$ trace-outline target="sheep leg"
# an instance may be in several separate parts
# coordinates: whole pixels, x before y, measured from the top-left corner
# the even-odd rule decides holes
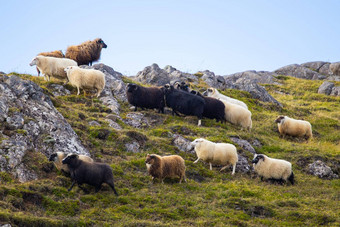
[[[137,111],[137,107],[136,105],[134,111]]]
[[[197,160],[193,162],[194,164],[198,162],[200,159],[199,157]]]
[[[79,87],[77,87],[78,92],[77,93],[78,96],[80,93]]]
[[[225,166],[221,168],[220,172],[221,172],[229,166]]]
[[[210,170],[212,170],[212,163],[209,163],[210,167]]]
[[[201,119],[199,119],[198,122],[198,126],[201,126]]]
[[[73,181],[73,182],[69,189],[67,190],[70,191],[71,191],[71,190],[75,184],[76,182],[77,181]]]
[[[118,194],[114,186],[114,182],[113,181],[109,181],[111,182],[108,182],[109,186],[111,187],[114,192],[115,195],[118,196]]]
[[[236,165],[237,164],[233,165],[233,168],[232,175],[236,174],[235,173]]]
[[[97,185],[95,188],[95,193],[96,193],[101,189],[102,185]]]
[[[78,187],[83,190],[87,195],[89,192],[86,188],[82,187],[82,185],[80,184],[78,184]]]
[[[66,82],[62,85],[64,86],[69,82],[68,78],[66,78]]]
[[[36,69],[38,73],[38,78],[40,75],[40,71],[37,66]]]

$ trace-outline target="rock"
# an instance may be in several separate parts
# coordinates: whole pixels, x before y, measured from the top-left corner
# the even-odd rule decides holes
[[[254,71],[249,71],[241,72],[225,76],[226,83],[235,84],[233,83],[238,83],[238,80],[242,79],[246,79],[252,81],[256,82],[254,83],[267,84],[279,84],[279,83],[275,81],[275,77],[278,76],[277,74],[273,72],[263,71],[256,71],[252,70]]]
[[[319,61],[316,61],[312,62],[308,62],[300,65],[302,66],[310,69],[324,75],[329,75],[331,74],[329,68],[330,63],[329,62]]]
[[[327,76],[327,80],[332,81],[340,81],[340,76],[333,75],[328,77]]]
[[[119,120],[117,119],[122,120],[122,118],[118,115],[110,114],[109,113],[106,117],[106,118],[111,120],[114,121]]]
[[[223,89],[225,85],[225,79],[221,76],[214,76],[216,75],[212,72],[208,70],[203,71],[197,72],[203,74],[201,78],[203,80],[211,87],[213,87],[219,89]]]
[[[126,144],[125,145],[126,148],[128,152],[139,153],[140,153],[140,149],[139,151],[140,146],[139,143],[138,143],[134,141],[134,142]]]
[[[89,124],[91,126],[101,126],[101,124],[96,121],[90,121]]]
[[[236,165],[236,172],[247,173],[248,173],[253,170],[252,166],[249,165],[247,157],[240,154],[238,154],[238,161]]]
[[[318,92],[319,94],[323,94],[330,95],[331,91],[332,93],[332,88],[334,87],[334,83],[327,81],[326,81],[319,87]]]
[[[192,141],[189,140],[185,138],[178,134],[174,134],[173,137],[172,144],[177,147],[180,151],[187,152],[194,154],[195,154],[194,148],[191,144]]]
[[[55,97],[60,96],[70,95],[71,93],[70,91],[63,86],[58,84],[50,84],[46,87],[50,89],[52,93]]]
[[[255,150],[250,143],[246,140],[241,139],[237,137],[230,137],[230,138],[233,142],[237,144],[242,148],[247,151],[248,151],[253,154],[256,154],[256,151]]]
[[[146,128],[150,126],[148,121],[147,120],[144,116],[144,114],[136,112],[131,112],[126,114],[126,119],[122,120],[124,121],[124,123],[136,128]]]
[[[340,86],[336,86],[338,87],[333,87],[332,91],[331,91],[330,95],[336,96],[340,96]]]
[[[117,130],[121,130],[122,128],[119,124],[114,121],[110,119],[105,119],[109,124],[110,128],[111,126],[112,128]]]
[[[29,180],[36,179],[36,174],[24,166],[22,162],[23,157],[29,152],[33,151],[42,153],[47,157],[56,151],[61,151],[67,153],[73,152],[74,153],[89,155],[88,151],[81,143],[77,135],[61,114],[55,109],[51,100],[38,85],[31,81],[24,80],[16,76],[2,76],[0,79],[0,121],[5,121],[7,124],[0,124],[0,129],[1,135],[8,131],[6,138],[2,135],[2,141],[0,145],[0,171],[5,171],[18,178],[19,182],[25,182]]]
[[[325,64],[319,68],[318,72],[321,74],[326,75],[331,75],[332,73],[330,69],[330,63],[327,63]]]
[[[291,65],[285,66],[274,71],[276,74],[283,75],[291,76],[303,79],[317,80],[321,80],[326,78],[326,76],[322,75],[319,73],[310,69],[297,64],[293,64]]]
[[[252,146],[254,146],[260,148],[262,147],[262,145],[260,141],[256,139],[253,139],[255,140],[251,141]]]
[[[338,179],[339,177],[337,174],[333,173],[333,172],[329,166],[328,166],[320,160],[318,160],[313,163],[308,165],[308,172],[313,175],[320,177],[318,178],[327,179]]]

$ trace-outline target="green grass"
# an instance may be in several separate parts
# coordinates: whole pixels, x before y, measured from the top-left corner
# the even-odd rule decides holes
[[[323,81],[312,81],[283,76],[278,76],[279,82],[283,85],[264,85],[272,96],[283,104],[283,109],[278,108],[271,104],[253,100],[246,91],[228,90],[222,92],[247,103],[252,114],[253,126],[251,133],[229,123],[223,124],[207,119],[202,120],[203,127],[197,127],[196,117],[182,117],[160,114],[152,110],[140,111],[163,123],[144,129],[137,129],[119,122],[123,128],[120,132],[110,128],[104,118],[109,114],[107,107],[103,106],[98,99],[76,95],[76,90],[70,87],[71,95],[62,97],[52,97],[53,103],[73,128],[95,159],[109,164],[113,169],[116,187],[120,196],[116,197],[108,186],[104,185],[101,191],[95,195],[93,187],[87,186],[91,193],[86,194],[76,186],[68,193],[67,189],[72,182],[48,164],[47,158],[35,151],[29,152],[24,162],[40,176],[39,180],[20,184],[8,174],[0,173],[0,224],[9,222],[21,226],[85,226],[89,225],[102,226],[215,226],[227,225],[250,226],[315,226],[320,225],[339,226],[340,218],[340,180],[323,180],[305,173],[306,164],[321,158],[339,174],[340,151],[340,98],[317,94],[317,89]],[[207,163],[192,164],[197,156],[179,151],[172,143],[172,136],[175,132],[191,140],[201,137],[217,142],[231,142],[230,135],[249,140],[258,139],[263,146],[255,151],[276,158],[281,158],[292,162],[297,183],[293,186],[283,186],[261,181],[254,173],[242,174],[237,172],[232,178],[230,168],[220,174],[217,167],[210,171]],[[188,183],[178,184],[176,180],[167,179],[164,184],[159,183],[151,184],[151,177],[147,175],[144,159],[147,153],[168,154],[179,154],[186,160]],[[281,114],[310,121],[313,127],[314,138],[307,143],[303,139],[293,138],[280,139],[274,119]],[[138,140],[141,145],[141,153],[126,152],[125,143]],[[24,75],[18,76],[32,80],[41,86],[48,95],[47,83],[41,78]],[[130,110],[128,103],[120,103],[122,108],[120,116],[124,119]],[[201,80],[196,89],[206,89],[207,86]],[[102,126],[91,126],[87,123],[94,119]],[[251,158],[252,155],[238,147],[239,151]],[[124,78],[124,82],[133,82],[128,78]],[[80,114],[85,116],[84,121],[79,118]]]

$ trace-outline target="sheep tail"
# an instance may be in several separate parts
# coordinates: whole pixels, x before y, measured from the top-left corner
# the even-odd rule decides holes
[[[291,183],[293,186],[294,184],[294,175],[292,171],[291,174],[288,179]]]

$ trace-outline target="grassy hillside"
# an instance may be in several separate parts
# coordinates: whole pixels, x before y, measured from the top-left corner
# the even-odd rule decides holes
[[[193,117],[182,117],[160,114],[152,110],[140,111],[159,122],[152,127],[143,129],[136,129],[117,120],[124,130],[116,131],[109,127],[104,118],[111,112],[97,100],[82,95],[76,96],[76,90],[68,86],[73,95],[52,98],[56,107],[71,125],[95,159],[110,164],[114,171],[116,188],[120,196],[116,197],[106,184],[99,193],[94,194],[94,188],[88,187],[91,193],[86,194],[76,186],[68,193],[67,189],[71,183],[70,179],[55,170],[44,156],[36,152],[27,155],[26,162],[41,175],[40,180],[21,184],[12,179],[8,174],[0,173],[5,181],[0,187],[0,223],[11,223],[22,226],[72,226],[76,225],[137,226],[180,226],[193,225],[208,226],[215,225],[266,226],[272,225],[299,226],[303,225],[312,226],[321,225],[340,226],[340,180],[322,180],[306,173],[307,165],[320,158],[339,175],[340,149],[340,98],[318,94],[317,90],[323,81],[313,81],[281,76],[279,80],[283,85],[265,85],[272,96],[285,106],[282,110],[271,104],[252,99],[247,92],[226,89],[223,93],[246,102],[252,112],[253,130],[249,133],[228,123],[224,124],[205,119],[202,121],[203,127],[196,127],[197,120]],[[220,174],[218,167],[210,171],[208,164],[201,162],[193,164],[197,156],[181,152],[172,144],[171,133],[178,133],[191,140],[201,137],[217,142],[231,142],[229,136],[238,136],[249,141],[258,139],[263,146],[257,149],[257,153],[263,153],[271,157],[284,159],[292,162],[297,182],[294,186],[284,186],[263,182],[254,174],[242,174],[238,172],[232,177],[230,168]],[[166,180],[164,184],[157,183],[151,184],[151,178],[147,174],[144,161],[147,153],[168,154],[179,154],[186,160],[188,183],[179,184],[174,180]],[[274,119],[281,114],[310,121],[313,127],[314,139],[307,143],[301,139],[292,138],[280,139]],[[124,145],[134,139],[142,143],[141,153],[127,153]],[[37,83],[48,93],[47,83],[42,78],[20,75]],[[130,110],[130,104],[120,103],[122,108],[120,116],[124,119]],[[101,126],[91,126],[87,123],[95,119]],[[252,159],[251,155],[238,147],[238,151]],[[80,120],[79,115],[84,115],[86,120]],[[199,88],[203,88],[207,85],[200,83]]]

